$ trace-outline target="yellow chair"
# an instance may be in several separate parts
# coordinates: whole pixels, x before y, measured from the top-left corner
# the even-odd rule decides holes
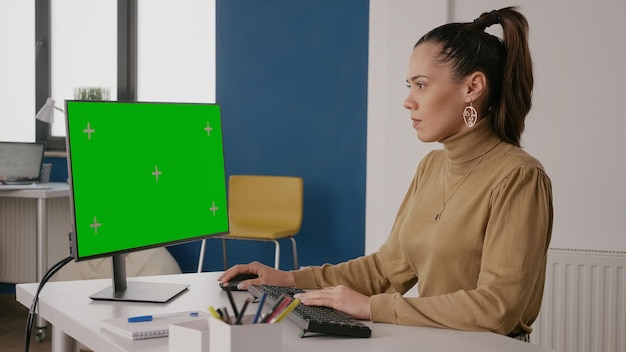
[[[283,176],[233,175],[229,177],[228,199],[229,221],[230,231],[228,235],[212,237],[222,239],[224,263],[224,269],[228,269],[226,241],[233,240],[272,241],[275,245],[275,262],[274,267],[278,270],[280,261],[280,245],[277,239],[288,238],[292,241],[294,268],[298,269],[297,248],[294,236],[300,231],[303,213],[303,179],[299,177]],[[203,240],[198,272],[201,271],[204,254],[205,241]]]

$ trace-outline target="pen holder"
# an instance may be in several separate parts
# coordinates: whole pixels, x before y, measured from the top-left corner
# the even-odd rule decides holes
[[[261,347],[263,351],[281,352],[282,343],[282,323],[268,324],[264,323],[254,324],[251,323],[254,317],[253,315],[244,315],[242,321],[242,325],[230,325],[220,320],[213,318],[209,318],[209,331],[210,337],[209,342],[210,348],[210,352],[247,352],[257,350]]]
[[[174,324],[169,325],[169,351],[174,352],[180,351],[195,352],[209,352],[209,320],[215,320],[212,318],[207,318],[205,319],[196,320]]]

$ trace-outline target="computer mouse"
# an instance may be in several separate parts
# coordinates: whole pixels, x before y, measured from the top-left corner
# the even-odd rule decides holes
[[[249,273],[241,273],[243,274],[238,274],[232,278],[231,279],[226,286],[220,283],[220,287],[225,291],[227,286],[229,287],[231,291],[244,291],[246,290],[241,290],[237,288],[237,285],[241,282],[246,280],[258,278],[258,275]]]

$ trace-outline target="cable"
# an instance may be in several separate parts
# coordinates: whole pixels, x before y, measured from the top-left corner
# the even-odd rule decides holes
[[[40,292],[45,284],[55,273],[72,260],[75,258],[72,256],[68,256],[51,267],[40,281],[39,285],[32,302],[27,319],[25,333],[25,352],[29,352],[30,338],[32,333],[32,329],[34,321],[35,311],[37,310],[38,298]]]
[[[25,339],[25,351],[28,351],[30,343],[30,337],[32,333],[32,327],[34,322],[34,318],[38,303],[38,297],[45,284],[55,273],[74,258],[70,256],[60,261],[51,267],[41,280],[31,306],[27,320],[26,326]]]
[[[38,297],[45,284],[53,275],[65,265],[74,258],[70,256],[65,258],[54,265],[49,269],[41,280],[33,300],[33,302],[29,311],[27,322],[25,340],[26,351],[28,351],[29,344],[30,340],[30,336],[32,332],[32,326],[34,322],[34,318],[36,309],[38,304]]]

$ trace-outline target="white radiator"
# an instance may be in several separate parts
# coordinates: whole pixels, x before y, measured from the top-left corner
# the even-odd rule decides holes
[[[561,249],[548,250],[548,255],[545,288],[541,310],[537,321],[533,324],[532,343],[561,352],[626,352],[626,252]]]
[[[18,198],[0,197],[0,282],[7,283],[37,282],[36,251],[36,242],[37,200],[32,198]],[[70,227],[70,210],[69,197],[46,199],[47,219],[47,259],[46,270],[60,260],[69,255],[69,243],[68,234]]]

